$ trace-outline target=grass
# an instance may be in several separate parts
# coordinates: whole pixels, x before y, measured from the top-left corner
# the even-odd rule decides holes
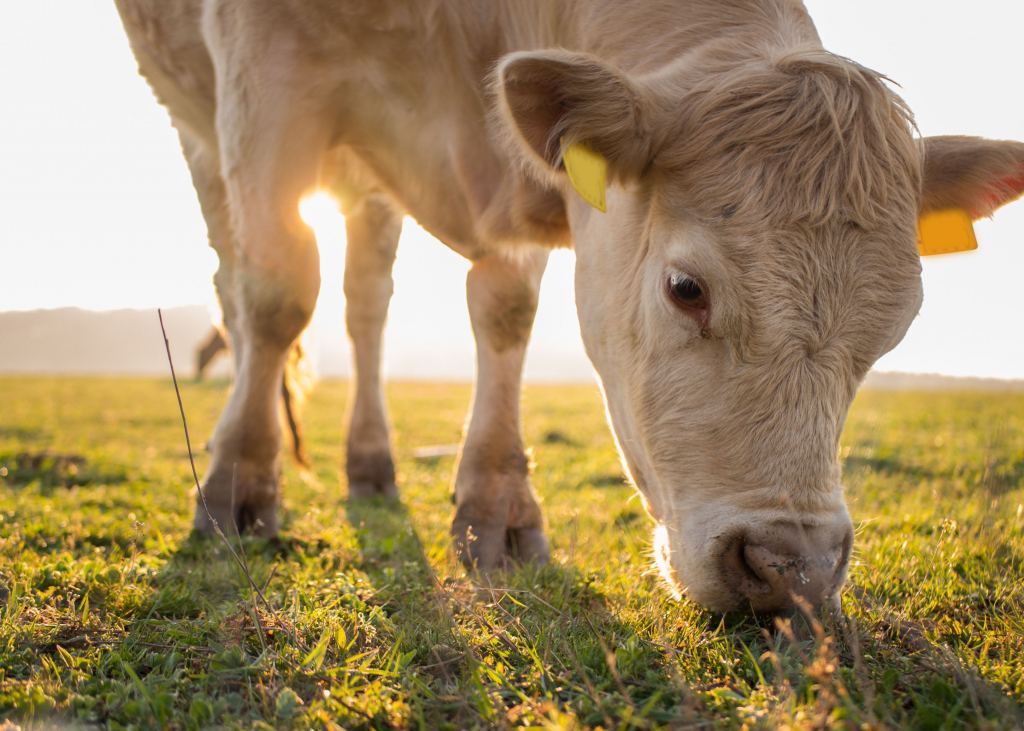
[[[170,380],[3,377],[0,381],[0,713],[25,727],[197,728],[483,728],[517,726],[552,728],[1021,728],[1024,720],[1024,395],[861,393],[855,402],[842,443],[848,499],[858,528],[857,550],[843,601],[846,618],[783,619],[711,612],[669,596],[650,567],[650,521],[624,481],[595,387],[527,387],[524,406],[527,443],[534,445],[534,479],[549,521],[553,565],[496,577],[491,588],[472,582],[452,559],[447,534],[452,457],[416,460],[416,447],[458,442],[470,393],[466,385],[396,383],[389,388],[403,503],[347,503],[339,473],[347,385],[320,383],[306,414],[315,479],[306,481],[285,461],[283,540],[242,539],[251,572],[275,610],[267,613],[221,541],[191,535],[191,476]],[[208,437],[228,391],[225,383],[183,384],[182,393],[194,445]]]

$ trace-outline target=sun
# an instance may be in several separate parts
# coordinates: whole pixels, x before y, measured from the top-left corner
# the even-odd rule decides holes
[[[299,204],[299,212],[302,219],[309,226],[318,231],[336,226],[341,216],[339,211],[337,199],[327,192],[321,190],[304,197]]]
[[[318,190],[303,198],[298,205],[301,219],[314,230],[321,256],[321,265],[330,267],[333,254],[339,253],[343,262],[346,243],[345,219],[340,211],[337,199],[325,190]]]

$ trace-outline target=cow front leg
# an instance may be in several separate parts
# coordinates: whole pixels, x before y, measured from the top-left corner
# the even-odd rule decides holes
[[[536,249],[521,257],[492,256],[474,263],[467,277],[467,300],[477,348],[477,374],[469,424],[460,450],[454,489],[456,512],[451,531],[459,557],[466,566],[485,571],[506,567],[510,559],[546,563],[549,557],[541,510],[529,480],[529,461],[525,453],[520,421],[520,387],[526,348],[537,307],[540,284],[549,252]]]
[[[346,299],[346,325],[352,345],[354,373],[350,395],[346,463],[349,498],[362,498],[380,495],[391,497],[398,496],[380,368],[382,334],[393,289],[392,271],[401,229],[401,216],[384,196],[377,194],[367,197],[346,215],[347,242],[344,287]]]
[[[217,75],[217,128],[222,172],[236,244],[233,285],[236,326],[231,329],[237,367],[234,386],[210,441],[211,461],[201,487],[205,502],[197,504],[194,524],[198,531],[211,532],[215,521],[223,529],[253,527],[258,534],[271,537],[278,532],[279,484],[279,456],[282,439],[279,406],[282,380],[291,346],[310,320],[320,287],[319,258],[313,232],[300,218],[297,206],[302,195],[315,188],[330,130],[317,95],[306,84],[317,77],[296,54],[299,46],[268,31],[259,43],[217,25],[233,15],[213,13],[208,29],[208,44],[214,52]]]

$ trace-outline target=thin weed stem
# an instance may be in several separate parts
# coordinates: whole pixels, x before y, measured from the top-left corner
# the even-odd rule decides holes
[[[206,499],[199,482],[193,456],[185,413],[175,372],[168,339],[162,316],[162,311],[158,308],[158,316],[165,346],[184,431],[189,459],[194,481],[200,502],[216,533],[221,539],[245,575],[250,586],[258,595],[262,602],[282,627],[287,627],[254,581],[246,565],[238,555],[209,510]],[[299,639],[295,625],[291,624],[293,641],[303,652],[308,652],[308,648]]]

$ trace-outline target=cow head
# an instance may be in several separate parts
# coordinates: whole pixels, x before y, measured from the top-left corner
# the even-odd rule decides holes
[[[858,385],[875,361],[901,341],[922,302],[916,222],[921,212],[949,207],[966,208],[977,219],[1024,192],[1024,144],[965,138],[914,139],[911,113],[876,73],[820,50],[801,49],[761,58],[675,68],[633,78],[593,56],[557,51],[514,54],[502,60],[496,75],[502,128],[527,168],[565,193],[576,254],[576,298],[585,347],[600,377],[609,417],[626,467],[656,524],[655,559],[672,589],[714,609],[776,610],[790,604],[795,593],[818,605],[837,593],[845,579],[854,531],[844,502],[838,451],[840,434]],[[571,192],[561,158],[568,145],[586,141],[608,161],[607,214],[596,211]]]

